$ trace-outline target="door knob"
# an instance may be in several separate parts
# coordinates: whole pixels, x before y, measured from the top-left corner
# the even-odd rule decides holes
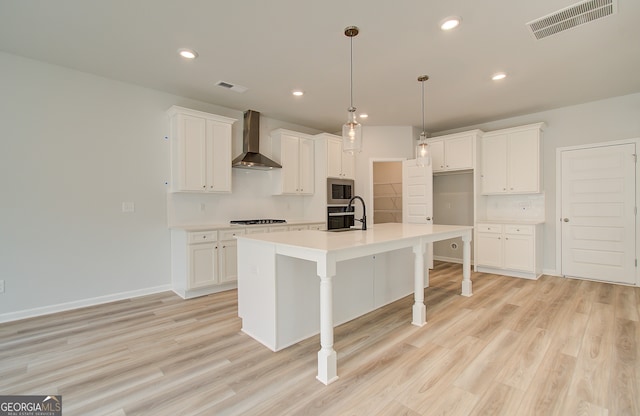
[[[569,219],[568,218],[564,218],[563,221],[565,222],[569,222]]]

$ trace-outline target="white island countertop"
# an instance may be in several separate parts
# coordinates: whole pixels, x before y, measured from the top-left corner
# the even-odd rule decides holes
[[[326,253],[338,253],[348,249],[355,250],[368,246],[385,245],[392,243],[401,243],[418,238],[424,238],[426,242],[437,241],[460,236],[461,231],[472,230],[472,226],[394,223],[375,224],[364,231],[359,229],[335,232],[329,231],[304,230],[293,233],[287,232],[276,232],[267,234],[245,235],[237,237],[272,243],[279,246],[297,248]]]
[[[367,230],[353,230],[337,232],[309,230],[263,234],[248,234],[237,236],[238,244],[238,309],[243,331],[272,350],[277,351],[316,333],[318,320],[310,309],[313,297],[319,295],[319,327],[321,348],[318,354],[318,380],[327,385],[337,378],[337,356],[333,346],[334,313],[345,307],[343,303],[335,305],[338,309],[334,312],[334,296],[340,297],[343,293],[334,293],[334,277],[339,278],[337,283],[353,282],[351,291],[346,302],[356,302],[361,293],[377,290],[378,285],[373,281],[380,276],[370,267],[351,268],[347,274],[336,274],[337,262],[342,265],[371,256],[396,256],[403,252],[413,253],[413,269],[402,273],[398,267],[387,273],[387,279],[381,286],[393,286],[404,282],[413,283],[414,300],[412,324],[422,327],[426,322],[426,308],[424,302],[424,288],[428,281],[428,269],[425,270],[425,249],[428,243],[459,237],[463,240],[462,296],[471,296],[470,257],[471,226],[395,223],[375,224]],[[359,311],[358,316],[379,307],[378,303],[372,302],[368,307]],[[341,291],[350,289],[340,285]],[[408,263],[403,256],[402,264]],[[315,265],[311,270],[307,265]]]

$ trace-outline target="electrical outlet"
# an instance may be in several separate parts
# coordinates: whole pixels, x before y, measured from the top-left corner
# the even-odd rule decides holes
[[[5,289],[5,282],[4,280],[0,280],[0,293],[4,293]]]
[[[135,210],[135,206],[134,202],[122,202],[122,212],[125,213],[133,213]]]

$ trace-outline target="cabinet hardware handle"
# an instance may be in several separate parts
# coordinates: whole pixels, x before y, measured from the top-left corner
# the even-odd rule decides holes
[[[564,218],[563,221],[565,222],[569,222],[569,218]]]

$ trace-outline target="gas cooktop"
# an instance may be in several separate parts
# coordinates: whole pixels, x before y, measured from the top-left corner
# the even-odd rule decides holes
[[[244,225],[265,224],[271,224],[286,223],[286,220],[280,219],[251,219],[249,220],[232,220],[231,219],[230,224]]]

